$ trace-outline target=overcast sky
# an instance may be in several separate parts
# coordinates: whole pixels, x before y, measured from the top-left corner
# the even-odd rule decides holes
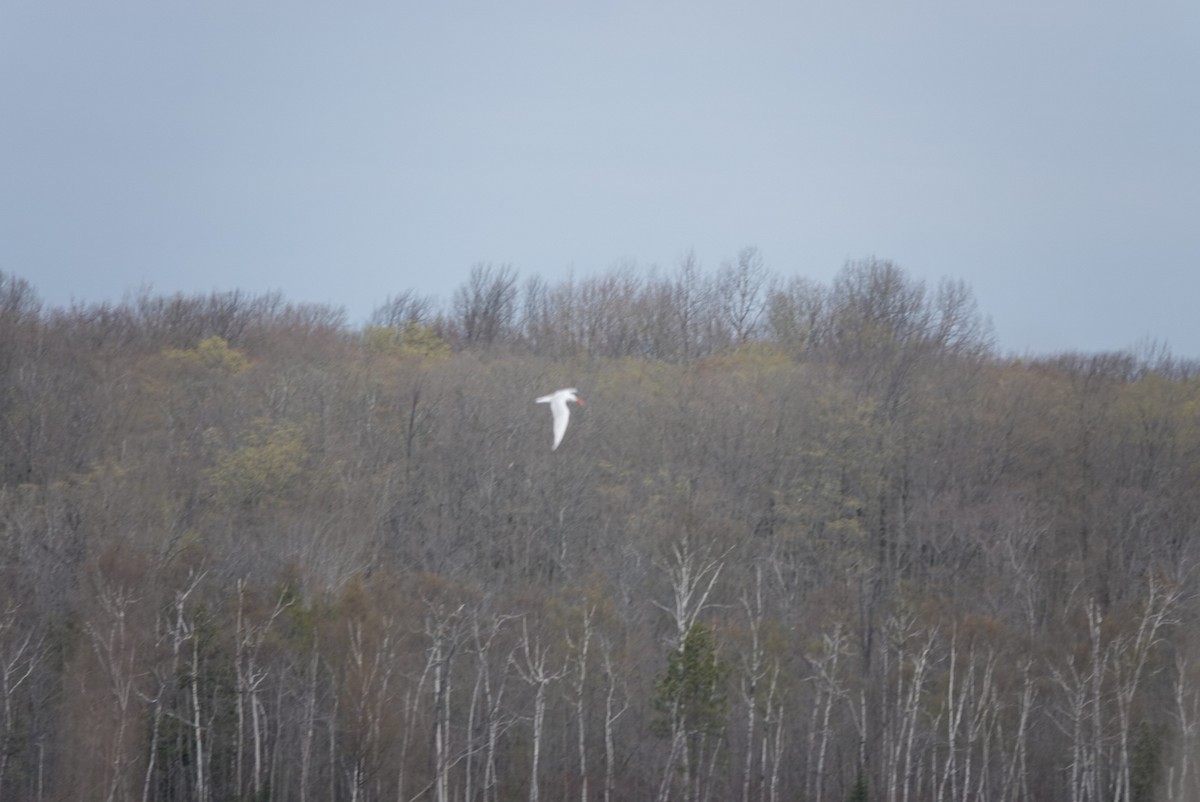
[[[671,271],[689,248],[709,270],[753,244],[774,273],[828,282],[848,258],[890,258],[918,280],[962,279],[971,287],[1004,352],[1102,351],[1158,340],[1179,356],[1200,356],[1200,2],[852,2],[414,2],[233,2],[4,0],[0,5],[0,269],[30,281],[48,306],[119,299],[147,285],[158,294],[280,290],[288,300],[340,305],[357,325],[390,296],[409,288],[446,300],[478,261],[505,265],[550,279],[604,273],[620,262]]]

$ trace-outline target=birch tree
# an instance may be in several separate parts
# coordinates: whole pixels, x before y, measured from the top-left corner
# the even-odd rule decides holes
[[[1117,636],[1109,645],[1118,719],[1118,733],[1119,753],[1113,798],[1119,802],[1132,802],[1131,773],[1131,739],[1133,708],[1143,678],[1148,669],[1152,651],[1160,641],[1162,630],[1175,622],[1176,606],[1181,595],[1178,589],[1166,586],[1159,577],[1151,576],[1148,581],[1147,594],[1134,631]]]
[[[1101,641],[1101,624],[1103,618],[1094,599],[1085,604],[1087,647],[1081,654],[1069,655],[1063,665],[1051,667],[1051,676],[1062,693],[1055,720],[1069,740],[1070,759],[1069,764],[1068,791],[1071,802],[1099,802],[1103,782],[1100,775],[1106,763],[1103,752],[1104,729],[1103,718],[1103,690],[1107,664]]]
[[[603,802],[612,802],[614,795],[614,784],[616,755],[615,742],[615,726],[619,718],[629,709],[628,690],[619,680],[613,661],[613,649],[611,644],[606,638],[602,640],[602,658],[605,681],[604,750],[605,776]],[[621,702],[617,702],[619,686],[621,691]]]
[[[711,547],[696,547],[693,537],[686,534],[671,545],[668,558],[657,566],[667,575],[671,588],[671,601],[667,604],[653,603],[668,614],[674,626],[674,637],[671,644],[680,649],[687,634],[708,604],[709,597],[722,569],[724,557],[728,552],[718,557],[711,557]]]
[[[577,730],[577,753],[581,802],[587,802],[589,793],[587,750],[587,717],[586,699],[589,649],[594,630],[595,605],[585,604],[580,611],[580,633],[576,639],[568,633],[567,640],[571,653],[573,696]]]
[[[0,797],[4,796],[4,782],[13,748],[13,742],[18,737],[16,713],[18,702],[18,694],[45,657],[44,636],[31,626],[27,628],[20,625],[19,619],[20,607],[11,604],[0,616],[0,690],[2,694],[3,730],[0,734]]]
[[[530,802],[538,802],[540,795],[539,775],[541,746],[544,734],[544,724],[548,686],[562,678],[568,670],[566,664],[551,668],[550,646],[543,644],[538,634],[530,636],[527,619],[522,619],[522,635],[511,662],[521,678],[534,688],[534,707],[531,719],[532,733],[532,749],[529,797]]]
[[[1173,716],[1175,720],[1177,736],[1172,764],[1169,769],[1167,781],[1167,799],[1171,802],[1182,802],[1193,798],[1200,789],[1200,779],[1196,776],[1200,762],[1200,694],[1192,683],[1193,667],[1186,657],[1178,656],[1175,662],[1175,676],[1173,686]]]
[[[91,642],[92,651],[105,679],[113,708],[113,730],[106,733],[102,740],[107,757],[105,784],[105,800],[130,798],[131,751],[126,736],[134,722],[140,677],[140,669],[135,631],[131,631],[130,615],[138,599],[125,590],[106,583],[100,588],[97,601],[103,616],[103,622],[88,622],[85,626]]]
[[[250,711],[252,754],[250,786],[256,799],[262,797],[265,778],[265,751],[268,734],[267,714],[262,698],[263,687],[269,673],[260,660],[261,649],[273,624],[292,602],[287,598],[287,590],[281,593],[273,609],[264,621],[254,624],[246,620],[246,581],[240,578],[237,582],[237,609],[235,625],[236,648],[235,655],[237,729],[236,790],[239,797],[243,794],[244,766],[244,737],[246,722],[246,706]]]
[[[433,750],[433,791],[436,802],[450,802],[450,771],[454,762],[450,732],[450,716],[453,687],[452,667],[465,636],[462,614],[466,604],[452,605],[446,602],[427,599],[424,621],[424,633],[427,640],[427,661],[432,676]]]
[[[499,787],[498,754],[501,735],[514,724],[514,718],[504,712],[504,702],[511,660],[501,660],[498,667],[493,664],[493,653],[496,642],[513,616],[494,614],[486,619],[477,610],[472,622],[471,636],[476,660],[476,681],[471,704],[471,721],[467,728],[475,741],[468,746],[468,761],[465,785],[465,798],[474,798],[476,772],[472,770],[474,758],[482,754],[482,777],[477,791],[485,801],[498,799]],[[481,731],[481,736],[475,737],[476,731]]]
[[[840,675],[842,658],[849,654],[850,640],[842,624],[837,622],[830,633],[822,633],[820,649],[814,654],[805,655],[812,669],[815,689],[807,742],[807,761],[806,786],[808,797],[815,799],[825,798],[826,761],[832,735],[831,716],[835,703],[847,703],[854,709],[850,692]],[[859,771],[865,770],[865,766],[859,765]]]
[[[775,692],[779,668],[778,660],[768,656],[763,631],[766,620],[763,597],[761,566],[756,566],[753,596],[746,590],[740,600],[749,627],[750,641],[748,652],[743,655],[743,664],[739,679],[743,701],[746,707],[746,725],[741,792],[742,802],[750,802],[752,782],[756,774],[760,790],[765,788],[767,774],[775,775],[779,768],[769,760],[777,751],[767,747],[771,737],[770,731],[764,732],[761,750],[756,738],[756,729],[762,717],[762,724],[769,727],[773,720],[770,716],[781,714]]]
[[[888,643],[883,651],[884,685],[884,721],[882,729],[883,771],[885,782],[885,798],[890,802],[908,802],[919,783],[918,772],[922,769],[915,755],[926,675],[932,664],[932,653],[937,634],[936,628],[919,629],[912,618],[892,617],[884,624]]]

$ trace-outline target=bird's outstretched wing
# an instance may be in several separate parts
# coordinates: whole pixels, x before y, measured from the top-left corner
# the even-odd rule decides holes
[[[552,450],[556,450],[563,438],[569,422],[570,411],[565,400],[560,398],[554,400],[550,402],[550,407],[553,414],[553,443]]]
[[[552,450],[556,450],[562,440],[568,425],[570,414],[568,402],[572,400],[582,403],[581,399],[576,398],[577,388],[565,388],[548,395],[536,398],[535,403],[549,403],[553,418],[553,441]]]

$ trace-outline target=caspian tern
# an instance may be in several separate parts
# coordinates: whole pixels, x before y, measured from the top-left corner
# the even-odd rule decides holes
[[[582,398],[578,397],[576,388],[566,388],[536,399],[536,403],[548,403],[553,416],[553,443],[552,450],[556,450],[562,440],[568,425],[570,413],[567,405],[571,400],[583,406],[584,402]]]

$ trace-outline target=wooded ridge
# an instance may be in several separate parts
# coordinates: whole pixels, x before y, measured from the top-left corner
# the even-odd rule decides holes
[[[235,292],[167,297],[142,292],[121,303],[44,309],[28,281],[0,272],[0,798],[7,800],[806,800],[1123,802],[1200,799],[1200,645],[1196,633],[1200,501],[1200,364],[1149,346],[1128,352],[1017,358],[995,352],[988,323],[961,281],[927,286],[884,259],[849,262],[828,286],[770,273],[753,247],[710,274],[688,255],[667,275],[626,270],[554,283],[482,264],[444,305],[409,291],[387,298],[360,329],[336,309]],[[588,400],[553,453],[549,412],[534,397],[573,386]]]

